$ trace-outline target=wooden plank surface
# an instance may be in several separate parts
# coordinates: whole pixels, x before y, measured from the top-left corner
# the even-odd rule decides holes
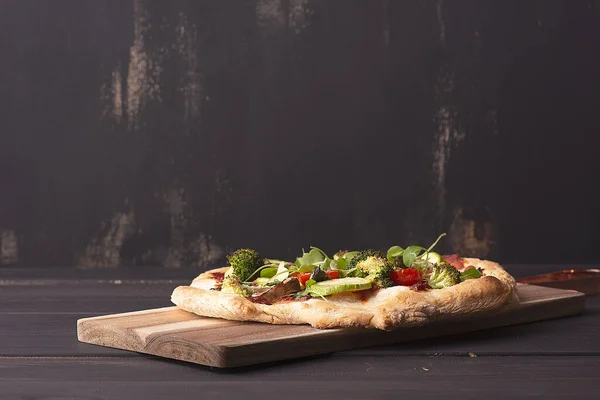
[[[396,399],[400,397],[417,398],[519,398],[523,396],[534,396],[545,399],[592,398],[600,389],[600,380],[597,375],[600,368],[600,357],[583,356],[579,357],[399,357],[395,356],[353,357],[339,353],[331,356],[299,360],[292,363],[276,363],[259,368],[247,368],[232,370],[221,370],[155,358],[0,358],[0,396],[3,400],[22,399],[163,399],[189,398],[230,399],[281,399],[284,392],[286,399]]]
[[[578,355],[583,354],[600,355],[600,342],[597,338],[600,330],[600,297],[586,298],[586,311],[580,315],[532,323],[434,338],[348,351],[350,353],[367,356],[376,356],[380,354],[413,355],[464,355],[470,352],[480,355]],[[89,313],[28,313],[24,314],[0,311],[0,356],[40,356],[44,355],[85,356],[139,356],[135,353],[82,343],[77,340],[76,323],[78,319],[89,316]],[[134,308],[137,302],[127,302],[127,308]]]
[[[364,348],[311,357],[233,369],[216,369],[77,342],[76,320],[83,317],[167,305],[163,300],[172,288],[168,282],[149,281],[145,269],[135,270],[135,282],[114,284],[105,279],[121,278],[122,270],[101,271],[103,282],[81,279],[81,271],[70,269],[60,276],[61,281],[49,286],[25,280],[18,269],[0,269],[0,277],[18,282],[0,287],[0,400],[32,398],[57,399],[166,399],[196,397],[223,399],[240,398],[280,399],[283,390],[289,399],[343,398],[348,399],[384,398],[397,399],[400,393],[419,398],[471,398],[495,394],[499,398],[534,396],[542,398],[588,398],[599,391],[600,343],[597,338],[600,327],[600,296],[586,298],[586,312],[576,316],[402,343]],[[569,266],[527,266],[510,271],[517,277],[563,269]],[[52,270],[43,270],[47,277],[56,276]],[[96,271],[89,271],[88,278],[98,278]],[[31,273],[31,279],[39,275],[34,269]],[[469,358],[468,352],[476,354],[476,358]]]
[[[110,348],[90,345],[78,342],[76,335],[76,321],[83,317],[166,306],[171,285],[158,283],[122,285],[120,290],[110,283],[97,284],[75,279],[69,283],[40,287],[24,285],[19,287],[9,286],[0,287],[0,355],[11,355],[38,356],[42,355],[91,356],[104,355],[108,356],[129,355],[133,353]],[[600,342],[596,339],[600,318],[600,296],[587,298],[586,313],[575,317],[496,329],[414,342],[407,345],[380,346],[354,351],[361,354],[373,355],[383,351],[402,355],[461,354],[468,352],[491,355],[516,354],[536,355],[551,354],[600,354]],[[146,281],[141,273],[140,280]]]
[[[521,301],[519,308],[499,315],[470,317],[459,321],[437,321],[424,327],[404,328],[391,332],[357,329],[342,329],[320,330],[305,326],[280,326],[256,323],[246,323],[199,317],[173,307],[122,314],[82,319],[78,321],[78,339],[84,342],[149,354],[223,368],[260,363],[356,348],[361,346],[391,343],[478,330],[576,314],[583,310],[584,298],[581,293],[526,285],[519,285]]]
[[[0,285],[0,312],[23,313],[94,313],[98,315],[150,308],[157,308],[171,305],[170,296],[177,283],[122,283],[73,281],[71,282],[59,282],[51,284],[32,284]]]

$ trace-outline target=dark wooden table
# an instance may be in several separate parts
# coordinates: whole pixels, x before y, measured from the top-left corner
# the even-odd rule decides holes
[[[600,296],[588,297],[585,313],[578,316],[430,340],[342,352],[335,354],[226,371],[79,343],[76,338],[76,320],[82,317],[168,306],[170,293],[175,286],[189,282],[196,272],[191,270],[128,269],[107,271],[80,271],[69,269],[0,268],[0,399],[136,399],[215,398],[331,399],[414,398],[432,397],[453,398],[536,396],[543,398],[598,398],[600,391]],[[506,267],[517,277],[563,269],[567,266],[531,266],[515,265]]]

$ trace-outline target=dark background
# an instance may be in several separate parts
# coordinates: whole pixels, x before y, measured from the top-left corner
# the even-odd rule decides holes
[[[150,265],[211,267],[219,264],[228,250],[251,246],[272,257],[292,257],[312,244],[334,253],[338,249],[431,243],[442,232],[449,232],[440,249],[515,263],[595,263],[600,217],[596,139],[600,126],[600,1],[544,1],[242,0],[236,1],[54,0],[0,0],[0,265],[103,267]]]

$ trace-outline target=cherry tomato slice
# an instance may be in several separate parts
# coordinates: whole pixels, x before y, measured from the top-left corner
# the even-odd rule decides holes
[[[299,281],[302,286],[305,286],[306,282],[310,279],[311,273],[312,272],[304,272],[302,273],[296,272],[293,273],[289,276],[296,277],[297,277]],[[325,271],[326,275],[331,279],[338,279],[339,277],[339,272],[336,270],[328,270],[330,271]]]
[[[290,275],[291,276],[297,277],[299,281],[302,286],[305,286],[306,282],[310,279],[311,273],[312,272],[305,272],[303,273],[295,272]],[[335,279],[339,278],[339,272],[335,270],[328,270],[330,271],[325,271],[326,275],[331,279]]]
[[[395,270],[391,273],[390,277],[393,282],[397,285],[407,286],[411,286],[422,281],[423,276],[422,271],[412,268],[403,269]]]
[[[330,271],[325,271],[327,276],[331,279],[338,279],[339,277],[339,272],[336,270],[328,270]]]
[[[310,272],[307,272],[303,273],[297,273],[293,274],[295,277],[296,275],[299,281],[302,286],[305,286],[306,280],[307,282],[310,278],[311,274]]]

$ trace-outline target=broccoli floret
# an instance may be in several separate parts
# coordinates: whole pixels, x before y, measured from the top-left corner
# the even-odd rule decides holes
[[[225,276],[221,288],[221,292],[225,293],[238,294],[247,297],[251,295],[251,291],[241,283],[240,279],[236,275],[230,274],[232,275]]]
[[[394,268],[390,263],[386,261],[381,267],[376,270],[372,271],[367,277],[369,279],[377,286],[381,288],[385,288],[393,286],[394,284],[390,277],[390,275]]]
[[[370,249],[368,250],[364,250],[360,251],[354,256],[352,258],[348,264],[347,269],[349,269],[356,268],[358,263],[359,263],[365,260],[370,257],[375,257],[384,259],[386,258],[383,252]]]
[[[228,271],[226,275],[234,275],[242,282],[249,280],[259,268],[264,265],[264,259],[257,251],[250,249],[239,249],[227,257],[227,259],[231,267]]]
[[[392,264],[388,261],[382,253],[372,250],[367,250],[360,253],[352,259],[351,263],[354,264],[353,268],[355,268],[354,276],[370,279],[372,283],[381,288],[386,288],[394,285],[390,278],[390,275],[394,268]],[[358,259],[356,263],[354,263],[355,259]]]
[[[454,285],[460,283],[460,272],[454,267],[447,263],[442,263],[438,265],[435,265],[427,275],[426,279],[430,287],[434,289],[439,289],[449,287]]]

